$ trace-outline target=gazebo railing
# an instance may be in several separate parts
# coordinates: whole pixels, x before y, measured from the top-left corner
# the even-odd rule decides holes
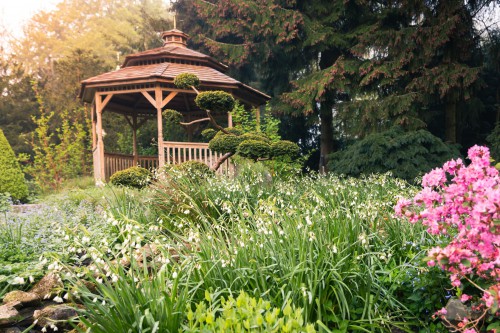
[[[165,162],[168,164],[179,164],[188,161],[198,161],[206,164],[211,168],[223,154],[215,152],[208,148],[208,143],[180,142],[176,142],[164,141],[165,157]],[[219,173],[227,173],[233,169],[233,164],[228,160],[222,164],[218,170]]]
[[[152,170],[158,168],[158,156],[138,156],[137,160],[137,164],[134,163],[134,157],[133,155],[114,153],[104,153],[105,165],[105,171],[106,179],[109,179],[109,177],[118,171],[124,170],[131,167],[138,165],[145,168]]]

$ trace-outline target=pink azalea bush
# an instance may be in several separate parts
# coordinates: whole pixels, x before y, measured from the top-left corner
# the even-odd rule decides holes
[[[471,162],[467,167],[461,159],[447,161],[442,167],[432,170],[423,177],[422,184],[423,188],[412,200],[400,199],[395,208],[396,215],[405,217],[413,223],[419,222],[428,227],[428,232],[437,235],[447,235],[449,241],[445,247],[434,247],[429,251],[427,265],[432,266],[437,265],[449,272],[452,286],[460,288],[464,279],[477,288],[479,297],[479,308],[486,314],[498,315],[500,296],[500,179],[498,170],[491,166],[489,150],[485,147],[473,146],[467,153]],[[459,327],[462,332],[475,332],[474,328],[477,323],[465,317]],[[462,302],[469,302],[473,297],[463,293],[460,297]],[[443,309],[436,314],[441,315],[447,312]]]

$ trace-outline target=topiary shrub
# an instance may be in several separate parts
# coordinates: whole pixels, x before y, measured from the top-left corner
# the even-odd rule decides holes
[[[177,75],[174,79],[174,83],[178,88],[183,89],[191,89],[189,88],[194,87],[196,88],[200,85],[200,81],[198,77],[194,74],[188,73],[184,73]]]
[[[251,159],[256,160],[260,158],[265,158],[269,157],[270,151],[271,149],[269,143],[261,140],[244,140],[238,145],[237,150],[237,154],[243,157]]]
[[[229,128],[225,129],[231,134],[227,134],[221,131],[219,131],[209,143],[209,149],[221,153],[225,154],[231,152],[235,152],[238,146],[242,142],[241,135],[241,130],[234,128]]]
[[[202,138],[207,142],[213,139],[217,133],[217,131],[211,128],[206,128],[208,129],[204,129],[201,133]]]
[[[245,140],[251,140],[262,141],[268,143],[270,143],[270,139],[263,134],[261,133],[245,133],[241,135],[241,139],[242,137],[243,141]]]
[[[175,110],[169,109],[167,109],[162,112],[163,119],[170,123],[175,124],[177,124],[183,120],[183,115],[179,112]]]
[[[149,185],[151,181],[152,177],[152,173],[148,170],[144,168],[136,166],[117,172],[110,177],[110,182],[114,185],[118,186],[122,186],[134,188],[141,189]]]
[[[235,101],[231,94],[223,91],[205,91],[207,92],[202,92],[195,97],[195,102],[201,109],[220,112],[224,113],[232,110],[235,105]]]
[[[300,149],[297,144],[294,143],[290,141],[284,140],[276,142],[275,142],[271,144],[271,150],[270,154],[273,158],[280,159],[288,158],[290,159],[294,159],[298,157],[300,152]]]
[[[14,152],[6,138],[2,130],[0,130],[0,193],[9,194],[13,201],[17,201],[26,202],[28,195],[28,188],[22,171],[19,165]]]
[[[362,174],[384,173],[390,171],[396,177],[410,181],[447,161],[460,155],[459,151],[454,147],[447,145],[441,140],[425,130],[412,131],[406,132],[400,127],[396,126],[386,131],[370,135],[346,148],[345,150],[333,153],[329,157],[329,168],[332,172],[354,176],[358,176]]]
[[[197,176],[204,177],[202,178],[214,175],[214,172],[204,163],[198,161],[192,160],[191,161],[187,161],[177,165],[173,166],[172,170],[173,169],[175,169],[187,174]]]

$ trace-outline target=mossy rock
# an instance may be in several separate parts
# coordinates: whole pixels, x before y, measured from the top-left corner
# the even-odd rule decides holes
[[[0,150],[3,154],[0,154],[0,193],[8,193],[13,201],[18,201],[25,202],[28,196],[28,188],[22,171],[16,158],[15,154],[5,136],[2,130],[0,130]]]
[[[223,91],[207,91],[201,93],[196,96],[195,102],[200,109],[208,110],[216,112],[222,112],[224,113],[233,110],[235,105],[235,101],[231,94]]]
[[[200,79],[195,74],[189,73],[181,73],[174,78],[174,83],[178,88],[183,89],[190,89],[191,87],[195,87],[195,88],[199,87],[200,83]]]
[[[110,177],[110,182],[114,185],[118,186],[122,186],[134,188],[141,189],[149,185],[151,181],[153,175],[150,171],[144,168],[136,166],[138,167],[133,167],[117,172]]]
[[[239,144],[237,148],[237,152],[240,156],[251,159],[256,160],[260,158],[268,158],[270,154],[271,148],[268,142],[258,140],[244,140]]]

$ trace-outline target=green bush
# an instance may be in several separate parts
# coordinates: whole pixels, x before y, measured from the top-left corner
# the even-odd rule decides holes
[[[241,137],[243,140],[243,141],[247,140],[251,140],[262,141],[268,143],[270,143],[270,139],[263,134],[261,133],[245,133],[241,135]]]
[[[354,176],[365,174],[384,173],[390,171],[396,177],[410,181],[447,161],[460,155],[458,150],[454,147],[447,145],[441,140],[425,130],[411,131],[406,132],[400,127],[396,126],[384,132],[372,134],[346,148],[345,150],[333,153],[329,157],[329,168],[332,172]]]
[[[313,324],[305,324],[302,315],[302,309],[296,308],[289,302],[285,305],[283,311],[278,308],[272,308],[270,302],[250,297],[249,295],[242,291],[236,299],[231,296],[226,300],[223,296],[219,302],[212,302],[212,295],[206,291],[205,298],[208,302],[203,301],[197,304],[194,311],[188,306],[187,316],[188,322],[184,327],[184,332],[194,333],[203,332],[294,332],[302,332],[309,333],[316,332]]]
[[[217,133],[217,131],[211,128],[204,129],[201,133],[202,138],[206,141],[209,141],[213,139]]]
[[[110,181],[113,185],[130,187],[140,189],[146,187],[150,182],[152,178],[152,173],[148,170],[144,168],[136,166],[138,167],[133,167],[117,172],[110,177]]]
[[[251,159],[256,160],[260,158],[265,158],[269,157],[270,151],[270,146],[267,142],[258,140],[244,140],[239,144],[237,148],[237,152],[240,156]]]
[[[271,153],[270,153],[273,158],[288,158],[293,159],[298,157],[299,155],[300,149],[297,144],[294,143],[290,141],[284,140],[276,142],[275,142],[271,144]]]
[[[0,130],[0,151],[2,152],[0,155],[0,193],[8,193],[14,201],[25,201],[28,196],[28,188],[25,181],[24,175],[20,167],[13,151],[2,130]]]
[[[167,109],[162,112],[163,118],[165,120],[168,122],[175,124],[177,124],[183,120],[183,115],[179,112],[175,110],[169,109]]]
[[[195,102],[201,109],[219,112],[229,112],[233,109],[235,105],[235,101],[231,94],[223,91],[206,91],[201,93],[196,96]]]
[[[205,177],[213,175],[214,173],[206,164],[198,161],[192,160],[191,161],[187,161],[180,164],[174,166],[173,168],[190,175]]]
[[[223,154],[231,152],[236,152],[237,147],[242,141],[241,136],[241,132],[235,128],[225,129],[232,134],[226,134],[220,130],[209,143],[209,149]]]
[[[174,78],[174,83],[178,88],[183,89],[191,89],[191,87],[195,87],[196,88],[200,85],[200,81],[198,77],[194,74],[188,73],[181,73]]]

